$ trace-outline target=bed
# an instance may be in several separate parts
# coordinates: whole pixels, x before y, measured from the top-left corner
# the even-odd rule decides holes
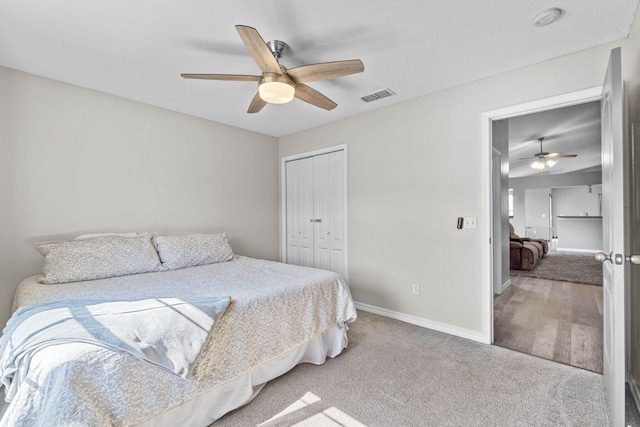
[[[221,262],[169,269],[165,266],[159,271],[45,285],[42,275],[29,277],[19,285],[14,298],[13,311],[60,301],[75,303],[86,301],[139,301],[169,297],[190,300],[194,298],[230,296],[229,304],[213,325],[189,374],[180,376],[138,358],[129,353],[82,341],[66,341],[40,349],[34,353],[27,369],[15,376],[11,399],[0,425],[85,426],[130,425],[151,426],[207,426],[228,412],[249,402],[268,381],[281,375],[300,363],[323,364],[327,356],[336,357],[347,345],[347,325],[356,319],[356,311],[347,286],[339,275],[327,271],[238,256]]]

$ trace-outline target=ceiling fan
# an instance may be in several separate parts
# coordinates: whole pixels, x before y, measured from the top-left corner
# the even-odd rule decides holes
[[[294,97],[313,105],[328,110],[332,110],[338,105],[329,98],[305,84],[309,82],[331,79],[365,71],[363,63],[357,59],[305,65],[289,69],[278,63],[288,48],[287,44],[278,40],[269,41],[265,43],[255,28],[241,25],[235,25],[237,31],[245,46],[262,71],[262,75],[210,74],[181,74],[182,78],[193,79],[240,81],[258,81],[258,92],[254,97],[247,111],[249,113],[257,113],[268,103],[283,104],[291,101]]]
[[[555,159],[564,158],[568,158],[577,157],[577,154],[551,153],[544,151],[542,147],[542,142],[545,137],[541,137],[536,140],[540,142],[540,152],[534,154],[533,157],[525,158],[520,160],[525,160],[534,159],[530,166],[535,169],[544,169],[553,167],[556,163]]]

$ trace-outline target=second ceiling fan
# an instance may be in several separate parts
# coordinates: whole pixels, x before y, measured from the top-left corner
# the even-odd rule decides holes
[[[533,157],[526,158],[520,159],[523,160],[534,159],[530,166],[535,169],[544,169],[549,168],[554,166],[556,162],[556,159],[563,158],[570,158],[577,157],[577,154],[551,153],[543,151],[542,142],[545,138],[541,137],[537,139],[540,145],[540,152],[534,154]]]
[[[257,113],[268,103],[281,104],[290,102],[294,97],[325,110],[332,110],[338,105],[327,97],[303,83],[332,79],[365,71],[363,63],[357,59],[322,63],[306,65],[288,69],[278,62],[288,48],[286,43],[276,40],[265,43],[255,28],[241,25],[235,26],[245,46],[262,71],[262,75],[212,74],[181,74],[182,78],[194,79],[240,81],[258,81],[258,92],[254,97],[247,111],[249,113]]]

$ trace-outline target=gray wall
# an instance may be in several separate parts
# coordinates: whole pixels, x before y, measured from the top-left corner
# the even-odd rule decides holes
[[[514,216],[511,222],[515,229],[517,234],[525,236],[525,226],[538,226],[549,227],[548,218],[542,218],[543,213],[548,214],[548,196],[545,198],[535,198],[537,204],[532,207],[527,207],[527,200],[525,196],[527,189],[540,189],[547,194],[555,187],[582,186],[586,189],[586,185],[600,185],[602,181],[601,171],[596,172],[578,172],[555,175],[535,175],[528,177],[509,179],[509,188],[512,188],[514,193]]]
[[[589,186],[583,186],[556,188],[551,190],[554,212],[553,219],[554,225],[557,229],[558,245],[558,250],[567,249],[598,251],[603,250],[603,236],[602,221],[595,219],[570,219],[558,220],[558,216],[580,216],[587,213],[591,217],[599,216],[599,199],[598,195],[602,193],[602,185],[592,185],[589,193]]]
[[[546,188],[525,189],[525,223],[526,227],[549,227],[549,195],[552,189]],[[523,236],[525,235],[524,230],[518,233]]]
[[[600,216],[598,195],[602,193],[602,185],[591,185],[591,192],[589,192],[589,185],[558,188],[552,189],[554,212],[554,222],[557,216],[561,215],[568,216],[577,216],[586,213],[590,216]]]
[[[278,259],[278,212],[277,139],[173,112],[93,91],[0,67],[0,284],[0,326],[6,321],[15,287],[24,278],[40,271],[43,259],[33,248],[32,242],[63,238],[71,238],[80,233],[108,231],[157,231],[167,233],[181,233],[227,231],[235,253],[271,259]]]

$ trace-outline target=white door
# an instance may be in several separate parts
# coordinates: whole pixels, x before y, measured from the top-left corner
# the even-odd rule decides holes
[[[287,211],[286,215],[287,257],[286,262],[297,265],[313,267],[314,263],[314,243],[313,238],[314,228],[311,220],[314,214],[313,209],[313,158],[306,158],[286,163],[286,207]]]
[[[344,263],[345,256],[344,231],[345,194],[344,177],[344,157],[341,151],[313,157],[314,185],[314,267],[338,272],[345,278]]]
[[[603,87],[601,106],[602,146],[602,172],[603,196],[602,205],[603,227],[603,245],[604,253],[597,258],[603,262],[604,339],[603,369],[606,397],[614,427],[623,426],[625,421],[625,310],[624,219],[624,199],[623,104],[623,86],[621,78],[621,63],[620,48],[612,50]]]
[[[286,237],[286,262],[288,263],[324,269],[336,272],[346,278],[346,199],[345,158],[343,150],[286,162]]]

